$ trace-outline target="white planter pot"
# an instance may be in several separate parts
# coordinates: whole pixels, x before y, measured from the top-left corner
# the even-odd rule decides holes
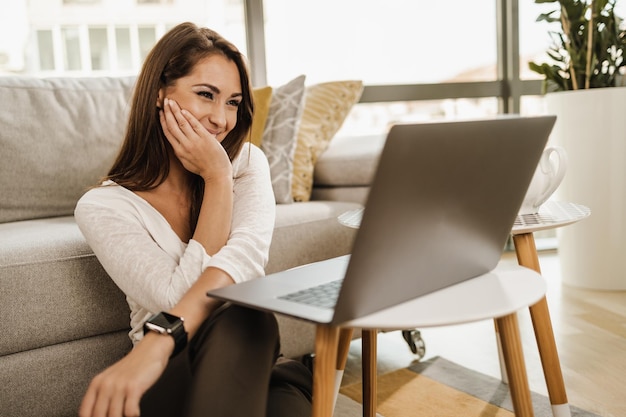
[[[565,148],[568,156],[568,171],[554,198],[586,205],[591,209],[591,216],[583,221],[558,229],[557,233],[563,282],[571,286],[607,290],[626,290],[626,266],[624,260],[626,256],[626,87],[619,87],[550,93],[546,95],[548,113],[558,115],[550,141]]]

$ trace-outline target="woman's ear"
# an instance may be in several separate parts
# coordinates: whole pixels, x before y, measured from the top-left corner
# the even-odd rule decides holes
[[[163,89],[159,89],[159,91],[157,99],[156,106],[158,109],[162,109],[163,107],[163,103],[164,93]]]

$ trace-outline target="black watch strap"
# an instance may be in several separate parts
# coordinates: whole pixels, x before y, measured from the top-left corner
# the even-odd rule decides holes
[[[174,339],[175,343],[175,347],[171,357],[173,357],[182,351],[186,347],[188,339],[188,335],[184,327],[184,319],[165,312],[160,312],[149,318],[143,325],[144,334],[148,331],[154,331],[161,334],[170,334]]]

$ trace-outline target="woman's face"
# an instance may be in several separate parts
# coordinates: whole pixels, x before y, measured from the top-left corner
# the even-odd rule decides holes
[[[222,55],[216,54],[200,60],[193,68],[190,74],[175,81],[174,85],[161,89],[159,95],[160,107],[164,98],[174,99],[181,108],[190,112],[211,133],[221,142],[237,123],[238,108],[242,100],[242,89],[238,69],[235,63]]]

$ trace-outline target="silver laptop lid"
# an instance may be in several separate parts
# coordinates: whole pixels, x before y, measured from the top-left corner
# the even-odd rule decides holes
[[[333,319],[333,323],[341,323],[486,273],[497,265],[516,216],[555,121],[555,116],[526,117],[510,116],[495,119],[394,125],[390,130],[367,201]]]

